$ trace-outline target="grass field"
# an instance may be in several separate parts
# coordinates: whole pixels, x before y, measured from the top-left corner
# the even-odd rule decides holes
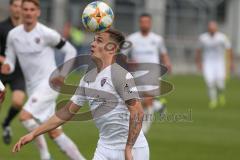
[[[225,107],[220,107],[214,110],[209,109],[206,89],[202,78],[198,76],[175,76],[168,79],[175,87],[174,91],[165,96],[168,101],[168,115],[186,115],[187,121],[172,121],[171,116],[168,120],[162,121],[155,121],[148,136],[147,136],[150,146],[151,160],[236,160],[240,158],[240,101],[239,97],[240,93],[240,80],[236,78],[231,80],[227,83],[227,89],[226,93],[227,99],[227,103]],[[82,153],[89,159],[91,159],[93,155],[98,137],[98,133],[92,121],[90,122],[72,122],[65,125],[64,130],[77,144]],[[10,152],[12,146],[5,146],[0,140],[0,160],[36,160],[40,158],[33,143],[28,145],[19,153],[14,155]],[[56,160],[61,160],[68,159],[59,150],[54,143],[48,138],[49,148],[53,158]],[[14,137],[13,142],[16,142],[18,138],[26,133],[21,124],[16,119],[12,125],[14,133]],[[8,97],[2,107],[0,114],[0,122],[2,122],[8,108],[9,100]],[[76,83],[77,76],[70,80]]]

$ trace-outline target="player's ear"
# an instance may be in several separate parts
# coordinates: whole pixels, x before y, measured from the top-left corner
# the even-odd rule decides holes
[[[116,53],[118,49],[118,45],[114,42],[111,42],[107,43],[104,47],[105,51],[107,51],[115,54]]]
[[[39,18],[41,15],[41,11],[39,7],[37,15]]]

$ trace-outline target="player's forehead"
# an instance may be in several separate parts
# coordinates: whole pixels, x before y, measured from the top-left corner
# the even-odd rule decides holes
[[[141,21],[151,21],[151,17],[147,16],[143,16],[138,19]]]
[[[22,5],[23,8],[31,8],[38,9],[38,5],[37,7],[33,2],[25,1],[27,2],[23,2]]]
[[[210,21],[212,22],[209,22],[208,26],[211,27],[217,27],[217,23],[214,21]]]
[[[94,39],[100,38],[104,40],[109,40],[110,35],[108,34],[110,33],[104,32],[100,33],[97,33],[94,38],[96,38]]]
[[[18,6],[22,4],[22,0],[14,0],[10,6]]]

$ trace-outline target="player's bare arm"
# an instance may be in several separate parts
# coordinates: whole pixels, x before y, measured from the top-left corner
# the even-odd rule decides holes
[[[144,115],[143,108],[142,110],[141,102],[135,99],[130,100],[126,101],[127,106],[130,113],[129,130],[129,132],[126,146],[125,151],[125,159],[127,160],[131,160],[133,159],[132,154],[132,149],[138,137],[142,127],[142,123]]]
[[[71,69],[75,62],[76,61],[72,60],[69,59],[71,59],[77,56],[77,52],[75,48],[68,42],[62,39],[61,40],[57,46],[56,48],[60,50],[61,52],[65,53],[65,57],[64,62],[68,62],[68,63],[63,65],[59,71],[59,74],[56,76],[51,78],[51,82],[54,87],[60,87],[64,84],[65,76],[68,75],[71,70]],[[70,60],[71,61],[67,61],[69,60]]]
[[[227,55],[229,60],[230,70],[233,72],[235,68],[234,62],[233,59],[234,59],[233,50],[231,49],[227,49]]]
[[[169,72],[171,73],[172,69],[172,65],[169,57],[167,53],[163,53],[165,54],[161,54],[161,59],[164,65],[167,67]]]
[[[19,140],[14,146],[12,150],[12,152],[19,152],[23,146],[34,140],[34,139],[40,135],[48,132],[60,126],[66,122],[72,119],[73,116],[77,113],[80,108],[80,107],[75,104],[71,102],[69,102],[66,106],[61,109],[52,117],[46,122],[41,125],[33,131],[26,135],[20,138]]]
[[[196,52],[196,59],[195,59],[197,67],[199,71],[202,71],[202,50],[201,49],[197,49]]]
[[[0,56],[0,64],[3,64],[4,60],[5,62],[5,57],[4,56]]]

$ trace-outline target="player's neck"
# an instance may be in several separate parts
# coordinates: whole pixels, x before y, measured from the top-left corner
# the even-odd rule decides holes
[[[97,67],[98,73],[105,69],[106,68],[114,63],[115,63],[115,59],[113,58],[111,59],[106,59],[101,61],[101,63],[99,60],[99,63],[96,63]]]
[[[214,37],[216,33],[217,32],[209,32],[210,36]]]
[[[36,27],[37,23],[36,21],[35,23],[29,24],[24,24],[24,29],[26,32],[30,32]]]
[[[20,25],[22,22],[20,17],[16,18],[14,17],[10,17],[11,20],[13,25],[16,26]]]
[[[146,37],[147,36],[149,35],[150,31],[141,31],[142,36]]]

